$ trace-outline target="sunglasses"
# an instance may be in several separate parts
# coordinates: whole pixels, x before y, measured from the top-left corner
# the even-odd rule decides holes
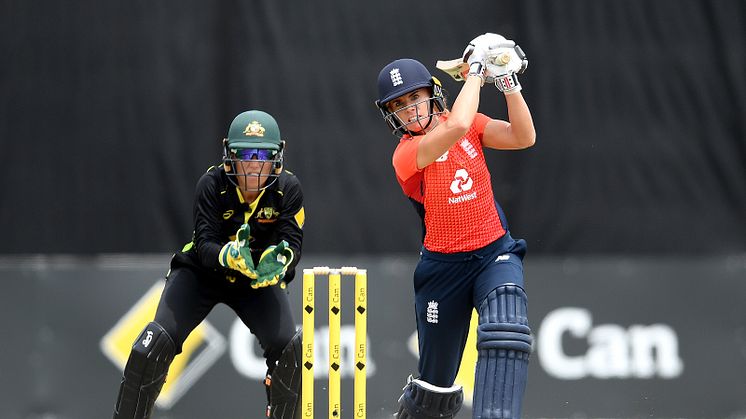
[[[237,158],[241,160],[250,160],[254,159],[259,160],[273,160],[277,153],[277,150],[263,149],[238,149],[233,151]]]

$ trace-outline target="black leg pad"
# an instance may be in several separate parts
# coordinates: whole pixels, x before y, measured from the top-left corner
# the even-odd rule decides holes
[[[269,390],[269,404],[267,412],[269,417],[273,419],[294,419],[300,417],[300,399],[299,395],[301,384],[302,338],[302,330],[299,329],[283,351],[273,372],[268,378]]]
[[[134,343],[124,371],[113,417],[115,419],[146,419],[150,418],[154,404],[166,379],[168,369],[175,355],[175,346],[173,340],[163,328],[156,322],[151,322],[145,328]]]

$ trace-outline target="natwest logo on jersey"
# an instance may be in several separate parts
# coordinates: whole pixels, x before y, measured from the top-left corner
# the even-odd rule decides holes
[[[464,169],[458,169],[455,174],[454,179],[451,184],[450,189],[454,194],[458,194],[462,192],[467,191],[471,189],[473,185],[473,180],[469,176],[468,172]]]
[[[477,195],[476,191],[468,194],[458,195],[464,192],[471,190],[473,185],[473,181],[465,169],[458,169],[455,173],[453,182],[451,182],[450,189],[452,193],[459,196],[448,198],[448,203],[453,204],[463,202],[475,199]]]

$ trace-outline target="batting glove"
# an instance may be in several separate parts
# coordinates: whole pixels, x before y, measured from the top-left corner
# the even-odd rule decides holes
[[[493,47],[487,50],[485,62],[488,71],[491,75],[498,76],[505,74],[512,73],[522,74],[528,66],[528,60],[522,49],[511,40],[505,40],[504,42]]]
[[[497,89],[507,95],[513,94],[521,91],[522,87],[515,73],[511,73],[495,78],[494,83]]]
[[[499,90],[506,94],[511,94],[520,91],[521,87],[516,74],[522,74],[526,69],[528,65],[528,60],[525,54],[520,47],[510,40],[506,40],[502,45],[487,52],[485,75],[486,81],[490,83],[494,83]]]
[[[252,288],[260,288],[275,285],[284,278],[287,269],[294,257],[294,253],[285,240],[282,240],[277,246],[269,246],[262,254],[256,269],[257,274],[257,278],[253,280],[251,284]]]
[[[472,40],[465,49],[462,56],[463,62],[468,63],[468,69],[461,74],[465,80],[469,76],[477,76],[481,78],[481,85],[484,85],[485,79],[484,72],[485,68],[486,50],[483,43],[480,38],[485,35],[479,35],[481,36]]]
[[[248,277],[254,279],[258,277],[250,252],[248,243],[250,234],[250,229],[248,224],[243,224],[236,233],[236,239],[225,244],[222,248],[218,257],[220,265],[227,268],[235,270]]]

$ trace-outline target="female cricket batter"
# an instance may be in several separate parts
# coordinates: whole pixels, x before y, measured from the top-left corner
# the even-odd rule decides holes
[[[482,149],[516,150],[532,146],[536,140],[532,118],[516,76],[527,66],[527,60],[515,43],[495,34],[486,34],[474,39],[465,50],[463,60],[469,68],[453,78],[466,81],[449,112],[446,106],[441,85],[419,61],[401,58],[383,67],[378,78],[379,99],[376,103],[388,125],[400,139],[392,159],[395,173],[404,193],[412,202],[423,220],[424,240],[420,259],[414,273],[415,308],[419,343],[419,378],[410,377],[401,397],[397,418],[452,418],[461,407],[463,391],[454,382],[469,330],[471,312],[475,307],[479,315],[477,342],[478,353],[473,400],[473,418],[512,418],[520,416],[532,340],[528,326],[522,262],[526,249],[525,241],[511,238],[503,212],[493,196],[490,176]],[[477,112],[481,88],[486,79],[504,93],[510,122],[494,119]],[[510,64],[496,65],[493,58],[508,53]]]
[[[173,256],[154,321],[148,324],[134,343],[123,376],[113,419],[142,419],[150,417],[154,403],[165,381],[169,365],[190,333],[207,315],[216,304],[223,303],[231,308],[257,338],[264,351],[267,367],[266,385],[269,402],[266,416],[274,418],[293,418],[300,381],[300,333],[296,333],[285,285],[293,279],[301,253],[304,218],[303,196],[300,183],[293,174],[283,169],[284,142],[275,119],[264,111],[252,110],[237,115],[230,126],[227,138],[223,140],[224,151],[223,164],[209,169],[198,181],[194,205],[194,229],[192,241]]]

